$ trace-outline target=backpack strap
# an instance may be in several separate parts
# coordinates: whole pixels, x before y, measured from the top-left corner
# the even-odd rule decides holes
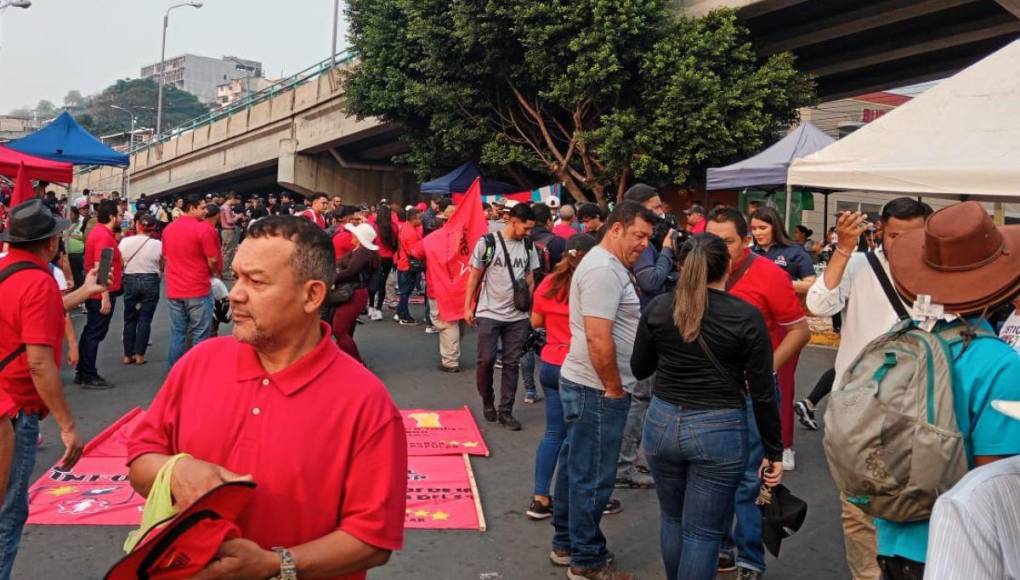
[[[747,257],[737,270],[730,275],[726,283],[726,292],[730,291],[740,280],[758,257],[752,250]]]
[[[23,261],[12,264],[0,271],[0,284],[14,274],[21,271],[33,269],[46,272],[46,270],[33,262]],[[16,349],[0,360],[0,371],[1,371],[26,351],[26,344],[20,344]]]
[[[716,357],[704,338],[702,333],[699,332],[696,341],[703,352],[710,361],[722,378],[726,379],[726,382],[737,388],[738,393],[742,399],[747,396],[747,392],[746,387],[740,385],[722,365]]]
[[[485,243],[485,247],[482,259],[483,264],[487,267],[492,261],[495,253],[495,237],[492,233],[488,233],[483,236]]]
[[[876,254],[868,251],[865,255],[870,266],[874,274],[878,280],[890,304],[893,308],[900,320],[906,320],[910,318],[902,299],[894,287],[887,274],[881,264]]]

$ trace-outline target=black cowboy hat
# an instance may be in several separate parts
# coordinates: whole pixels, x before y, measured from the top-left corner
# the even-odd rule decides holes
[[[780,484],[771,489],[772,501],[762,507],[763,522],[762,537],[763,543],[772,555],[778,558],[782,540],[791,536],[800,529],[807,515],[807,503],[793,495],[784,485]]]
[[[68,221],[55,215],[49,210],[41,199],[31,199],[14,207],[10,213],[8,229],[0,233],[0,242],[21,243],[43,240],[59,235],[70,226]]]

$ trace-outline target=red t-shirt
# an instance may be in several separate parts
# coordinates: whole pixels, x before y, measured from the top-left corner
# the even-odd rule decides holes
[[[564,296],[562,300],[545,296],[551,286],[552,275],[543,279],[534,293],[533,302],[533,312],[544,314],[547,339],[545,347],[541,350],[540,359],[544,362],[554,365],[562,366],[569,350],[571,335],[569,324],[569,306],[567,296]]]
[[[353,233],[345,229],[342,229],[334,235],[332,240],[335,253],[336,261],[339,262],[342,257],[354,250]]]
[[[326,225],[325,218],[321,215],[317,213],[312,209],[308,209],[298,214],[308,220],[316,224],[320,229],[325,229]]]
[[[0,291],[6,298],[0,302],[0,358],[5,357],[23,344],[52,347],[57,368],[61,364],[65,319],[61,294],[46,262],[27,252],[11,248],[7,256],[0,260],[0,271],[13,263],[31,261],[45,270],[30,269],[13,274],[0,285]],[[0,384],[3,394],[0,398],[0,415],[15,414],[19,411],[47,413],[46,405],[39,396],[28,369],[27,355],[22,354],[0,371]]]
[[[322,339],[312,351],[282,371],[270,375],[262,367],[254,348],[231,337],[212,338],[193,347],[171,370],[163,386],[128,441],[128,464],[145,453],[175,454],[183,452],[241,474],[251,474],[257,484],[252,502],[237,520],[243,536],[265,548],[301,545],[341,529],[369,545],[393,551],[402,547],[406,499],[407,446],[403,420],[381,380],[336,347],[327,324],[321,324]],[[363,572],[340,577],[346,580],[366,578]]]
[[[561,223],[553,227],[552,233],[564,239],[568,239],[577,234],[578,232],[572,225],[563,223]]]
[[[707,225],[707,220],[703,219],[692,226],[690,230],[692,234],[700,234],[705,233]]]
[[[805,319],[806,315],[800,301],[793,288],[791,279],[787,273],[769,260],[758,256],[734,287],[730,289],[730,293],[750,303],[760,311],[765,319],[774,350],[786,334],[782,328],[799,322]],[[744,259],[748,259],[749,250],[745,250]]]
[[[209,258],[219,258],[221,250],[214,228],[194,217],[185,215],[179,218],[166,227],[163,234],[163,253],[166,263],[165,272],[168,299],[188,299],[205,297],[211,294]]]
[[[107,288],[109,292],[119,292],[122,287],[123,261],[117,240],[111,229],[103,225],[99,224],[91,230],[86,239],[83,258],[84,262],[84,271],[88,272],[99,264],[102,250],[106,248],[113,248],[113,256],[109,281]],[[101,294],[97,294],[90,297],[92,299],[101,299]]]
[[[380,226],[373,222],[373,227],[375,230],[377,235],[375,242],[379,249],[378,252],[381,259],[389,258],[393,258],[395,254],[396,249],[387,245],[383,240],[381,233]],[[394,239],[399,239],[399,233],[397,225],[393,222],[392,229]]]
[[[398,271],[408,271],[410,267],[409,257],[415,245],[423,239],[421,229],[409,223],[405,223],[401,226],[398,240],[400,248],[397,254],[396,266]]]

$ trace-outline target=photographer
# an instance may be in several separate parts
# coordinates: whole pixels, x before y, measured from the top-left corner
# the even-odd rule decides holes
[[[656,296],[665,292],[675,286],[676,276],[676,265],[674,251],[677,243],[682,243],[686,235],[670,227],[669,223],[664,218],[663,205],[657,189],[644,184],[635,184],[624,194],[624,199],[640,203],[659,217],[653,231],[652,241],[634,265],[634,273],[640,292],[640,299],[643,308]]]

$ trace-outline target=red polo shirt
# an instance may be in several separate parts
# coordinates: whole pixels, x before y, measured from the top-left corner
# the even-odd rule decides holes
[[[405,223],[401,225],[398,238],[399,246],[396,263],[398,271],[405,272],[410,269],[410,262],[409,257],[415,245],[423,239],[421,229],[409,223]]]
[[[166,227],[163,233],[163,253],[166,263],[165,267],[167,294],[168,299],[188,299],[205,297],[211,293],[209,258],[217,258],[220,254],[220,247],[214,228],[194,217],[183,215]]]
[[[238,522],[243,535],[266,549],[276,546],[298,546],[340,529],[375,547],[394,551],[402,546],[406,489],[407,449],[403,422],[382,381],[335,346],[328,325],[323,324],[321,342],[309,353],[282,371],[270,375],[264,370],[253,347],[231,337],[213,338],[195,346],[175,365],[144,418],[128,440],[128,463],[145,453],[173,454],[186,452],[240,474],[251,474],[257,483],[253,500]],[[364,572],[342,577],[346,580],[365,578]]]
[[[320,229],[325,229],[326,227],[325,217],[317,213],[312,209],[307,209],[302,212],[298,215],[316,224]]]
[[[774,350],[786,335],[782,327],[798,323],[806,318],[806,314],[794,289],[789,275],[770,260],[758,257],[735,285],[730,289],[730,293],[755,306],[764,316]],[[751,250],[745,250],[744,260],[748,259]]]
[[[564,239],[568,239],[577,234],[578,232],[573,226],[572,224],[560,223],[552,228],[552,233]]]
[[[336,261],[339,262],[342,257],[354,250],[353,237],[352,232],[341,228],[332,238]]]
[[[53,347],[55,364],[59,367],[61,363],[64,328],[64,310],[61,294],[46,262],[27,252],[11,248],[7,256],[0,259],[0,271],[13,263],[31,261],[45,270],[27,270],[16,273],[0,284],[0,291],[6,298],[0,301],[0,358],[5,357],[23,344]],[[47,408],[36,390],[28,369],[27,357],[23,353],[0,371],[0,385],[4,394],[0,397],[0,415],[14,414],[19,411],[47,413]]]
[[[88,272],[99,264],[102,249],[111,248],[113,252],[110,281],[107,287],[109,292],[119,292],[122,287],[123,261],[117,240],[112,230],[104,225],[99,224],[91,230],[86,239],[83,259],[84,263],[84,271]],[[92,299],[101,299],[101,294],[97,294],[90,297]]]

